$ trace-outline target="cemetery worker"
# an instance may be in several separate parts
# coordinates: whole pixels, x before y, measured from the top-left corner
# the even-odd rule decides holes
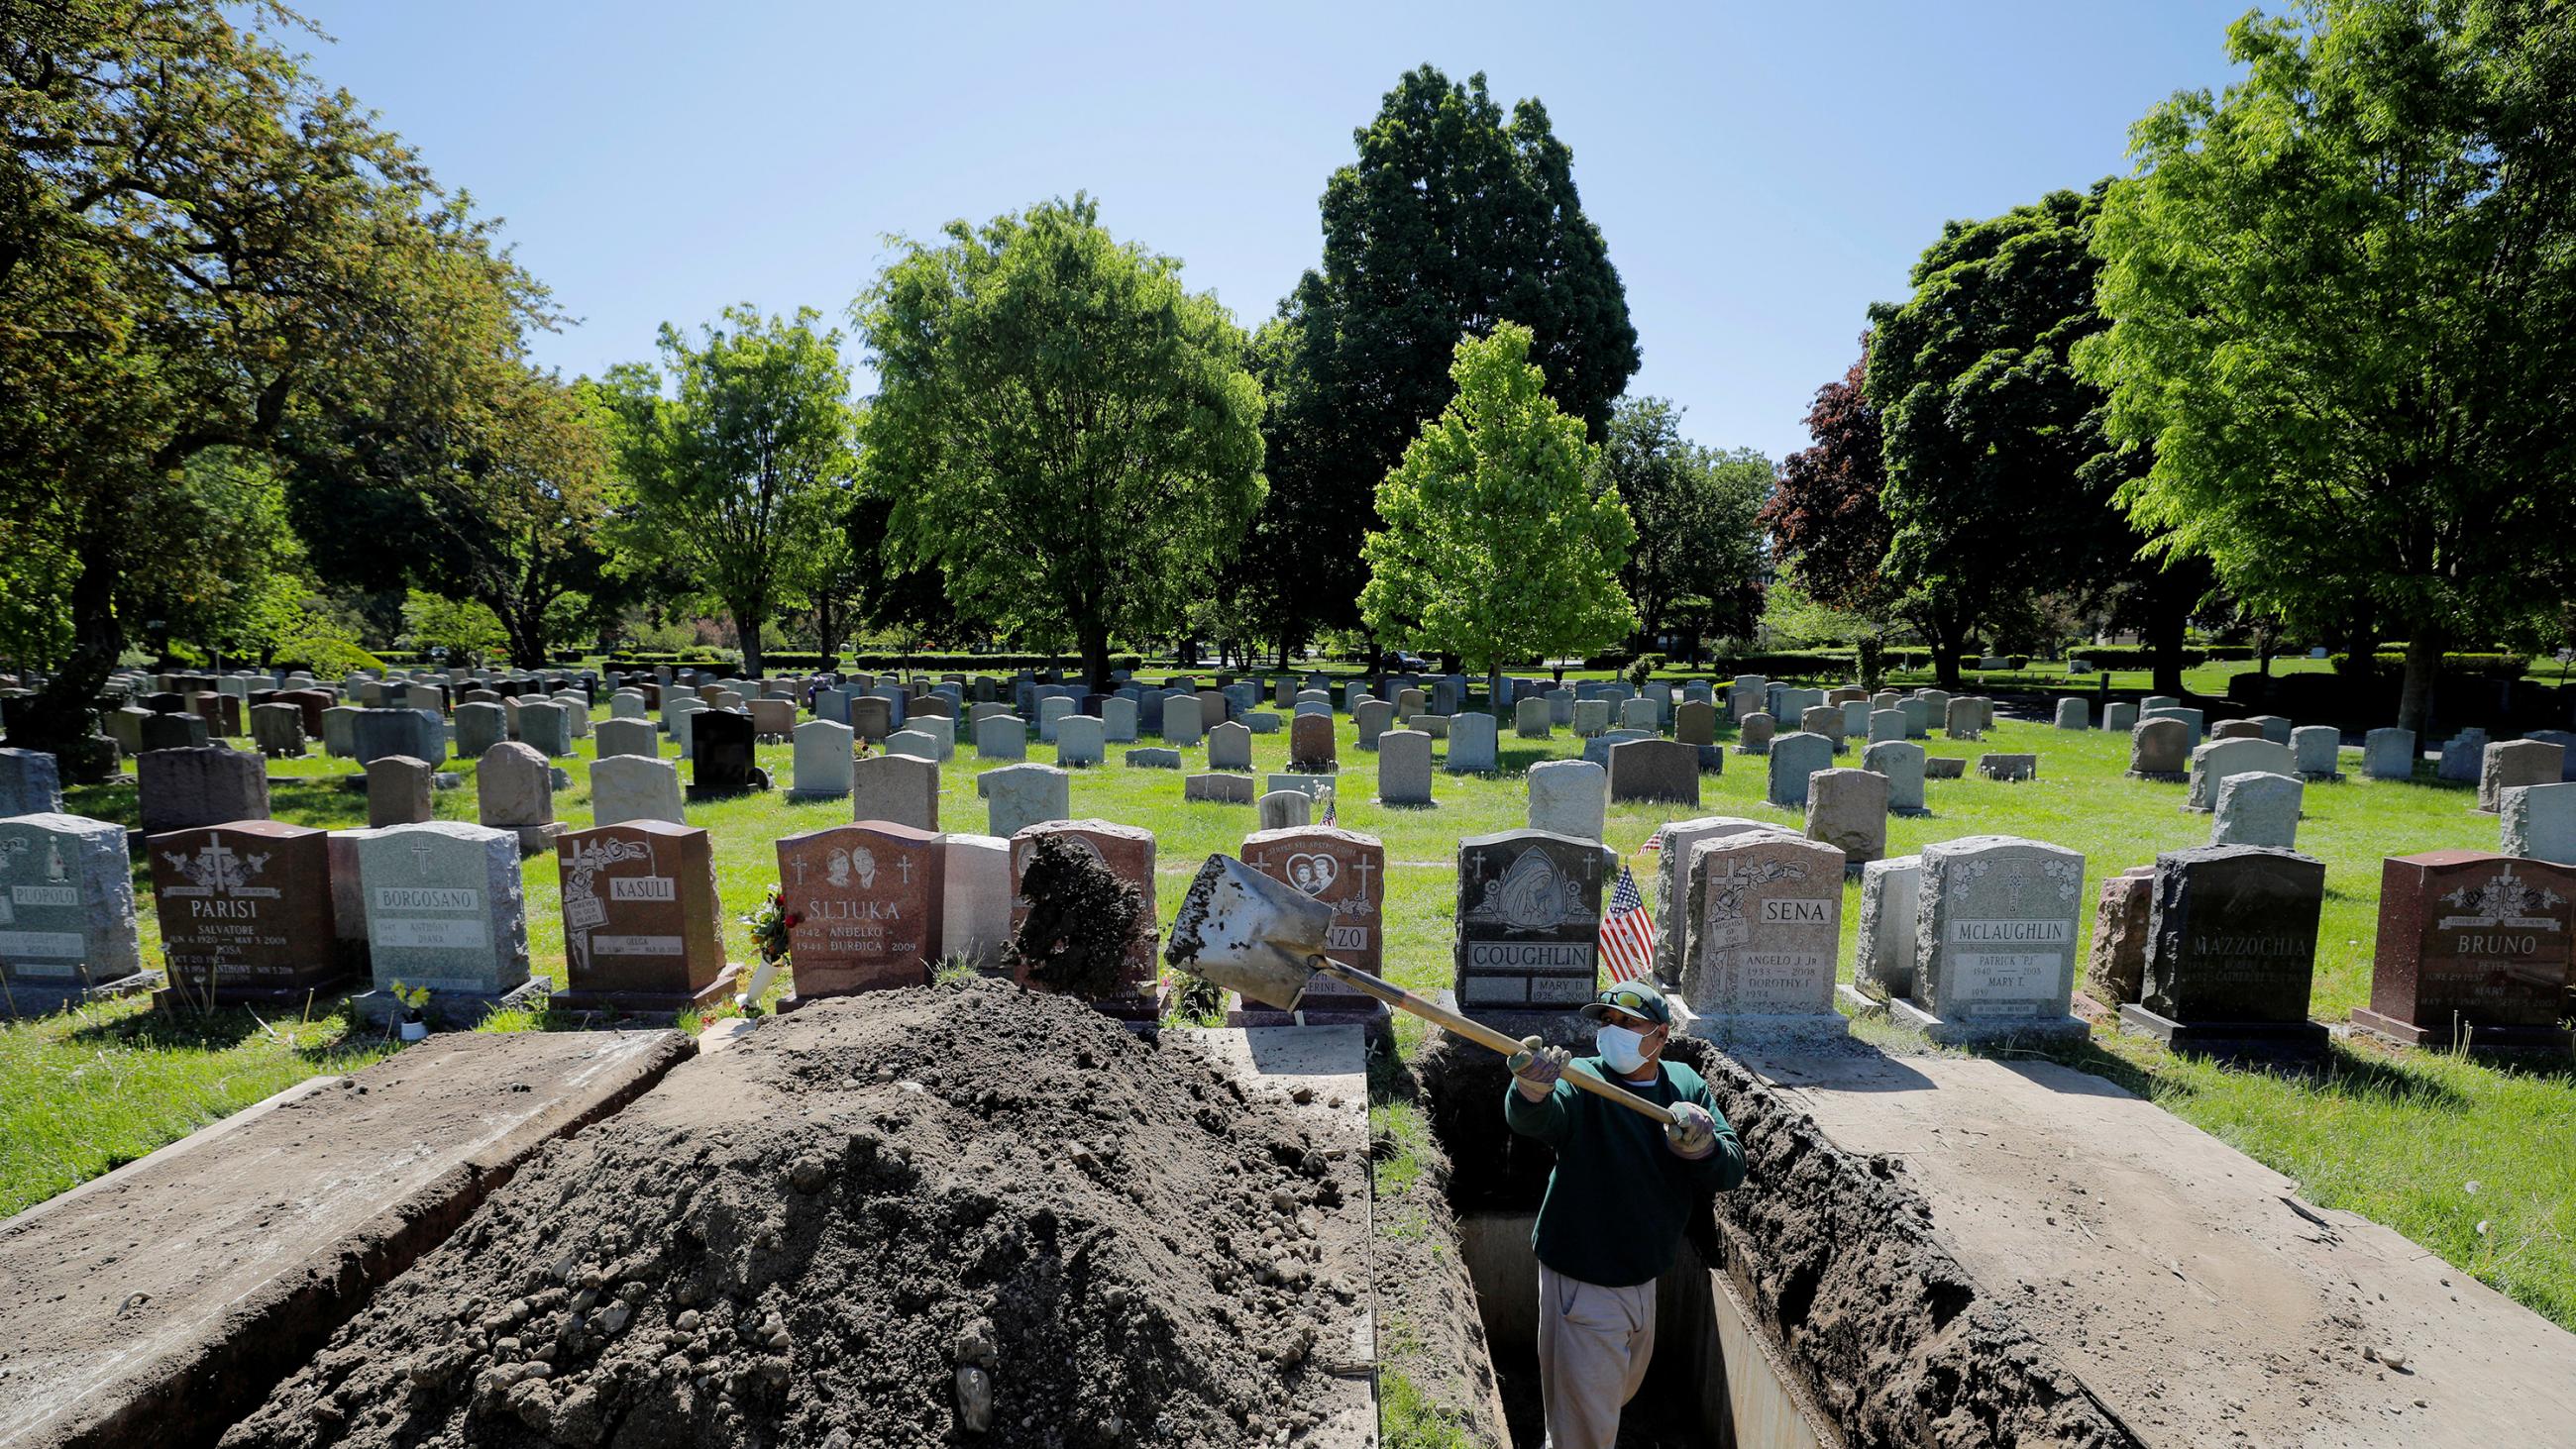
[[[1734,1189],[1747,1173],[1742,1148],[1703,1079],[1688,1066],[1659,1060],[1670,1035],[1672,1007],[1653,983],[1617,982],[1579,1010],[1597,1022],[1596,1056],[1577,1059],[1530,1036],[1508,1062],[1515,1076],[1505,1095],[1504,1116],[1511,1130],[1551,1145],[1557,1157],[1533,1230],[1539,1281],[1538,1349],[1547,1445],[1552,1449],[1608,1449],[1616,1437],[1621,1410],[1642,1383],[1653,1352],[1657,1279],[1674,1261],[1688,1218],[1709,1192]],[[1585,1071],[1674,1111],[1681,1121],[1659,1129],[1649,1117],[1575,1089],[1562,1075]]]

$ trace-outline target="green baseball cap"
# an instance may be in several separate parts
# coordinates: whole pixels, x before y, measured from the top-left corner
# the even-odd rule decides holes
[[[1651,981],[1639,979],[1618,982],[1605,989],[1592,1001],[1578,1008],[1581,1015],[1598,1021],[1611,1009],[1668,1026],[1672,1020],[1671,1005],[1659,988]]]

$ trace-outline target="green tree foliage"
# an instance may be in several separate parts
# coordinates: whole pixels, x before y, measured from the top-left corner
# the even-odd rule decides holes
[[[1883,429],[1884,502],[1892,532],[1883,573],[1901,592],[1896,608],[1932,645],[1941,681],[1956,686],[1957,655],[1977,630],[2026,611],[2035,592],[2084,585],[2135,555],[2138,542],[2111,503],[2130,460],[2110,450],[2102,427],[2103,392],[2074,373],[2067,354],[2078,341],[2108,325],[2094,306],[2091,236],[2108,182],[2083,195],[2063,190],[1984,222],[1950,222],[1912,270],[1913,296],[1903,304],[1875,304],[1863,387]]]
[[[2153,469],[2122,494],[2131,514],[2172,552],[2205,555],[2237,596],[2311,626],[2341,617],[2358,656],[2393,626],[2408,639],[2399,722],[2421,730],[2445,643],[2484,640],[2572,593],[2566,480],[2576,472],[2576,327],[2576,10],[2520,0],[2339,3],[2273,19],[2251,14],[2229,30],[2229,55],[2249,73],[2221,96],[2184,92],[2155,108],[2131,133],[2140,174],[2115,192],[2098,228],[2102,305],[2114,325],[2078,352],[2085,374],[2111,390],[2117,436],[2155,451]]]
[[[509,644],[509,634],[493,610],[478,601],[453,599],[413,589],[402,606],[403,642],[411,649],[436,656],[452,664],[479,664]]]
[[[620,472],[634,504],[623,538],[630,547],[683,569],[728,610],[741,642],[744,671],[755,678],[763,672],[762,628],[789,588],[796,555],[825,531],[857,472],[848,369],[839,355],[840,332],[819,330],[820,314],[809,307],[788,318],[765,318],[752,306],[726,308],[720,324],[704,327],[695,346],[674,326],[661,328],[660,347],[668,378],[644,363],[614,367],[602,387]]]
[[[15,741],[56,751],[72,778],[97,778],[110,760],[95,744],[94,699],[146,605],[132,590],[207,537],[187,501],[195,460],[220,448],[291,456],[302,432],[327,410],[366,405],[404,376],[444,371],[489,340],[476,327],[455,325],[460,298],[497,295],[525,313],[543,308],[543,293],[490,247],[487,226],[438,190],[414,154],[345,93],[322,88],[266,32],[297,21],[273,5],[220,6],[213,0],[98,0],[74,6],[15,6],[0,33],[0,481],[1,553],[31,548],[62,562],[60,608],[71,645],[49,686],[11,719]]]
[[[1023,637],[1073,637],[1094,688],[1108,687],[1110,638],[1165,632],[1236,550],[1263,495],[1260,388],[1243,366],[1248,340],[1213,297],[1183,288],[1180,261],[1111,238],[1090,199],[1077,195],[976,227],[952,222],[945,245],[909,244],[853,308],[875,359],[881,388],[866,418],[867,491],[889,503],[888,535],[906,560],[940,568],[949,592]]]
[[[1362,551],[1370,573],[1359,602],[1369,628],[1397,642],[1458,654],[1487,674],[1526,658],[1586,653],[1624,637],[1636,619],[1619,577],[1636,532],[1615,484],[1604,476],[1580,420],[1562,412],[1546,394],[1529,329],[1503,321],[1486,337],[1460,340],[1453,359],[1454,398],[1421,432],[1377,490],[1376,505],[1385,527],[1369,536]]]
[[[1528,328],[1552,397],[1599,441],[1640,357],[1621,281],[1573,183],[1571,157],[1536,98],[1519,101],[1507,119],[1478,73],[1463,87],[1428,65],[1403,76],[1370,125],[1354,133],[1357,159],[1332,173],[1321,202],[1325,247],[1319,268],[1306,272],[1257,346],[1259,373],[1273,404],[1265,423],[1272,490],[1249,555],[1255,605],[1273,630],[1301,639],[1314,629],[1356,627],[1360,538],[1379,523],[1370,510],[1377,486],[1452,394],[1447,366],[1455,343],[1508,318]]]
[[[1748,635],[1761,614],[1763,560],[1759,517],[1773,490],[1774,470],[1769,460],[1753,449],[1718,451],[1688,441],[1680,433],[1680,411],[1664,398],[1624,398],[1617,404],[1599,458],[1600,472],[1627,508],[1637,535],[1620,576],[1650,651],[1667,630],[1698,636]]]

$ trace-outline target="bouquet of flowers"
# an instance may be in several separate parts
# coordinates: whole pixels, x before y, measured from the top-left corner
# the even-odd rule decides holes
[[[789,932],[803,920],[787,908],[782,887],[773,882],[760,908],[740,919],[750,930],[761,960],[747,989],[737,1002],[746,1014],[754,1013],[778,971],[789,962]]]

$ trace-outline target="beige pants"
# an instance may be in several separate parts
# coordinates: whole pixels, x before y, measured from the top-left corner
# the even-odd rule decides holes
[[[1548,1449],[1609,1449],[1616,1437],[1622,1408],[1640,1387],[1654,1351],[1656,1288],[1654,1281],[1628,1287],[1605,1287],[1558,1274],[1542,1263],[1539,1267],[1538,1355]]]

